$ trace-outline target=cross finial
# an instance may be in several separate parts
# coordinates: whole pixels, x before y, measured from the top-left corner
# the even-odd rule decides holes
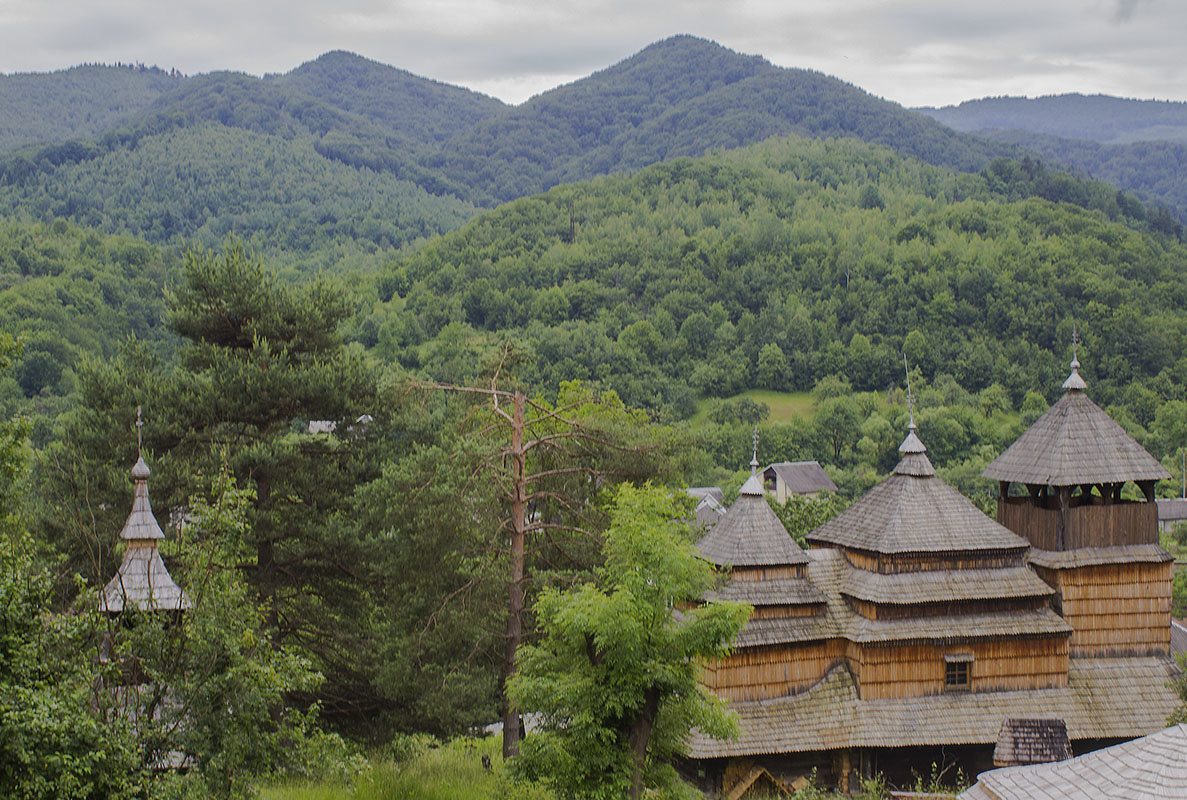
[[[906,377],[907,395],[907,402],[909,410],[910,418],[908,429],[912,431],[916,430],[916,425],[914,417],[914,401],[910,386],[910,377],[906,354],[904,352],[904,368]]]
[[[750,463],[752,471],[752,475],[756,474],[759,463],[757,457],[757,450],[758,436],[757,425],[755,425],[753,431],[753,446],[752,459]]]
[[[141,408],[138,404],[136,421],[135,425],[137,429],[138,447],[138,456],[142,456],[142,433],[143,423],[141,413]]]
[[[1070,366],[1074,370],[1079,368],[1080,364],[1078,360],[1078,345],[1079,339],[1075,320],[1073,319],[1073,335],[1072,339],[1073,349],[1073,360]]]

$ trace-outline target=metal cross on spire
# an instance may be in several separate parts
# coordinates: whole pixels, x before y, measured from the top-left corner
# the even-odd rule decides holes
[[[1073,317],[1073,335],[1072,339],[1073,349],[1073,360],[1070,366],[1073,369],[1078,369],[1080,365],[1078,358],[1078,345],[1079,339],[1075,320]]]
[[[1084,390],[1088,387],[1083,379],[1079,374],[1078,370],[1081,365],[1078,359],[1078,346],[1080,339],[1075,320],[1073,317],[1073,334],[1072,338],[1073,350],[1073,358],[1070,364],[1071,369],[1071,373],[1067,379],[1063,384],[1062,388],[1069,390],[1073,389]]]
[[[757,450],[758,436],[757,425],[755,425],[753,431],[753,448],[752,459],[750,463],[752,471],[752,475],[756,474],[759,463],[757,457]]]
[[[142,433],[143,423],[141,413],[141,407],[138,405],[135,425],[137,430],[138,446],[138,456],[142,456]]]
[[[910,419],[908,429],[912,431],[916,430],[916,425],[914,417],[914,401],[910,386],[910,380],[909,369],[906,355],[904,352],[904,368],[906,377],[907,397],[907,402],[910,415]]]

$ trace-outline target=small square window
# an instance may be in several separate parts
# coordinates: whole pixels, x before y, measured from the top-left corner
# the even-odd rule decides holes
[[[945,656],[945,689],[968,689],[970,685],[970,668],[972,661],[971,656],[960,654]]]

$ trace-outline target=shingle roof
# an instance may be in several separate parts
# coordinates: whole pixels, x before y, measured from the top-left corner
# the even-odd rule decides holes
[[[983,773],[975,785],[960,796],[961,800],[1097,800],[1104,797],[1113,800],[1179,800],[1187,796],[1187,725],[1177,725],[1127,742],[1056,763],[1002,768]]]
[[[863,570],[851,565],[840,551],[833,549],[809,550],[808,580],[826,599],[825,613],[810,617],[750,619],[735,638],[734,647],[758,646],[843,638],[858,642],[949,642],[1017,635],[1069,636],[1073,628],[1048,608],[959,615],[928,616],[889,620],[870,620],[855,612],[843,594],[850,581],[861,581]],[[938,571],[930,573],[904,573],[901,578],[922,580],[918,597],[935,596],[963,590],[940,588],[959,583],[962,571]],[[1017,579],[1015,568],[1003,568],[1005,591],[1023,590],[1029,596],[1050,594],[1050,590],[1036,577],[1023,583]],[[993,570],[972,570],[974,576]],[[883,576],[898,580],[901,576]],[[981,590],[968,589],[974,594]]]
[[[107,613],[117,613],[122,611],[129,602],[144,611],[173,611],[191,608],[191,601],[169,575],[155,543],[131,542],[125,552],[118,572],[105,587],[100,597],[100,611]]]
[[[1180,671],[1168,658],[1070,659],[1068,688],[993,692],[956,692],[918,698],[859,700],[852,678],[844,666],[836,666],[817,684],[801,694],[771,700],[730,703],[730,708],[738,714],[741,732],[735,741],[719,741],[695,732],[689,744],[692,758],[708,758],[816,751],[858,747],[891,747],[933,745],[995,744],[1003,721],[1012,717],[1045,717],[1065,720],[1071,740],[1138,737],[1161,728],[1180,700],[1170,684]]]
[[[120,534],[120,538],[131,540],[153,540],[165,538],[152,512],[148,494],[147,481],[151,473],[141,456],[131,470],[135,483],[133,506]]]
[[[1070,388],[1067,392],[1015,442],[986,468],[982,475],[992,479],[1053,486],[1071,486],[1079,484],[1109,483],[1170,478],[1170,473],[1088,397],[1082,389]]]
[[[837,487],[824,471],[820,464],[816,461],[809,461],[789,462],[785,461],[768,465],[764,471],[764,475],[778,476],[792,493],[807,494],[822,491],[837,491]]]
[[[1160,546],[1155,544],[1125,545],[1111,547],[1083,548],[1067,551],[1051,551],[1032,548],[1027,555],[1029,562],[1037,566],[1061,569],[1075,567],[1132,563],[1165,563],[1173,560],[1172,556]]]
[[[706,560],[718,565],[747,566],[767,566],[805,564],[808,560],[803,550],[797,545],[768,504],[759,479],[753,474],[743,486],[737,499],[724,516],[696,545]]]
[[[1011,718],[1004,720],[993,755],[993,760],[996,765],[1008,766],[1047,763],[1069,759],[1072,755],[1065,721],[1061,719]]]
[[[940,570],[931,571],[883,574],[852,567],[845,572],[841,588],[842,593],[860,600],[883,604],[909,604],[955,602],[983,599],[1045,597],[1054,594],[1054,590],[1026,566],[992,569]]]
[[[988,517],[956,490],[934,475],[934,469],[922,450],[907,449],[895,472],[857,500],[839,515],[807,535],[809,544],[835,545],[884,554],[909,553],[1020,550],[1028,546],[1027,542]],[[912,433],[903,446],[919,440]]]
[[[133,507],[119,536],[129,542],[117,573],[105,587],[99,599],[100,611],[108,613],[119,613],[129,601],[143,610],[182,610],[190,607],[190,600],[171,578],[157,548],[158,542],[165,537],[152,512],[147,485],[150,471],[141,456],[133,467],[132,474],[135,484]]]
[[[805,578],[778,578],[761,581],[733,580],[719,591],[707,593],[706,599],[717,599],[744,603],[755,606],[824,604],[826,599],[823,593]]]
[[[718,504],[724,506],[724,497],[723,490],[719,487],[690,487],[685,489],[685,492],[691,497],[698,500],[703,500],[707,497],[711,498]]]

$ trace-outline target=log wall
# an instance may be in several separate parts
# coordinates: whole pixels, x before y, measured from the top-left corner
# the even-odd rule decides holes
[[[1034,506],[1028,498],[1010,497],[998,499],[998,519],[999,523],[1026,539],[1036,548],[1050,551],[1069,550],[1085,547],[1105,547],[1158,543],[1157,514],[1156,503],[1122,502],[1114,504],[1088,504],[1067,508],[1062,547],[1058,535],[1059,509]]]
[[[1056,609],[1074,629],[1071,641],[1071,656],[1113,657],[1169,654],[1172,564],[1168,562],[1100,565],[1059,570],[1035,567],[1040,576],[1058,591]]]
[[[945,655],[971,654],[973,658],[969,666],[970,692],[1055,688],[1066,687],[1068,678],[1068,640],[1063,637],[1031,637],[996,641],[973,642],[954,645],[865,645],[860,648],[856,670],[862,699],[909,698],[944,693]]]
[[[1019,566],[1025,563],[1025,548],[1015,551],[1000,553],[948,555],[940,554],[921,556],[897,554],[887,555],[871,553],[849,549],[843,549],[844,556],[855,567],[882,574],[890,574],[942,570],[986,569]]]
[[[833,666],[845,660],[847,642],[841,639],[803,644],[740,649],[702,670],[702,685],[729,701],[745,701],[782,697],[806,690],[823,678]]]

